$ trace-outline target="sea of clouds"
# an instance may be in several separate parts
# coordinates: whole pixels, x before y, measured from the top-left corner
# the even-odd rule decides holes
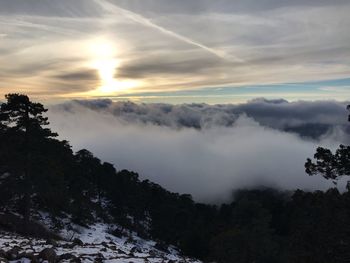
[[[312,102],[256,99],[243,104],[208,105],[204,104],[185,104],[181,105],[159,104],[141,104],[129,102],[113,102],[109,100],[97,100],[73,101],[51,107],[49,113],[52,128],[60,134],[60,138],[69,140],[75,150],[86,148],[104,161],[112,162],[118,170],[127,169],[138,172],[141,178],[153,181],[172,191],[192,194],[195,200],[206,202],[228,201],[234,189],[260,187],[258,186],[276,187],[284,190],[303,189],[311,190],[328,188],[332,184],[318,176],[310,177],[304,173],[304,164],[307,157],[312,157],[318,145],[334,149],[341,143],[345,144],[349,143],[346,102],[324,101]]]

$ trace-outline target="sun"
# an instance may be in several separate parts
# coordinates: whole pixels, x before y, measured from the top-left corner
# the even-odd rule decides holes
[[[97,91],[98,93],[109,94],[114,94],[134,87],[138,84],[136,81],[128,80],[120,80],[116,78],[117,70],[120,65],[120,61],[116,57],[116,51],[114,47],[110,41],[102,40],[96,40],[91,43],[90,47],[90,51],[92,55],[91,67],[97,70],[100,80],[100,85]]]
[[[94,67],[98,72],[99,77],[101,82],[101,86],[99,88],[101,92],[113,92],[118,90],[118,88],[116,85],[114,77],[118,63],[116,60],[112,59],[102,59],[94,62]]]

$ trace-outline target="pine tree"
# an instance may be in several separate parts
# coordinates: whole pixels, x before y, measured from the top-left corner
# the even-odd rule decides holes
[[[330,150],[326,148],[318,147],[314,156],[315,161],[308,158],[305,164],[305,172],[311,176],[317,174],[322,176],[326,179],[331,180],[336,185],[338,180],[343,176],[350,176],[350,146],[340,145],[338,149],[334,153]],[[348,180],[347,189],[350,190],[350,182]],[[348,105],[346,109],[350,110],[350,105]],[[350,122],[350,114],[348,119]]]
[[[23,215],[26,222],[28,222],[30,218],[32,187],[32,182],[33,171],[38,164],[39,163],[34,161],[37,160],[41,143],[46,140],[57,136],[57,134],[52,132],[49,128],[43,127],[49,125],[48,118],[42,115],[47,111],[42,104],[31,102],[28,96],[20,94],[7,94],[5,97],[7,101],[0,106],[0,130],[2,135],[6,136],[6,140],[2,142],[2,147],[6,147],[11,154],[7,157],[7,169],[13,176],[17,176],[18,181],[22,182],[24,192],[21,199],[22,201]]]

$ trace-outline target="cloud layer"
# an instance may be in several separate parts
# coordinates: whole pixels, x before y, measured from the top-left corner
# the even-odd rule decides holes
[[[73,144],[74,149],[87,148],[104,160],[114,163],[118,169],[131,169],[140,173],[141,178],[152,180],[173,191],[192,194],[196,200],[211,202],[227,200],[233,189],[245,187],[268,186],[278,187],[282,189],[326,189],[330,183],[318,177],[310,177],[305,174],[303,166],[306,158],[312,156],[318,144],[333,148],[347,140],[345,125],[342,119],[346,114],[342,104],[334,102],[315,103],[255,100],[249,103],[236,106],[232,105],[179,105],[175,106],[163,104],[138,105],[130,103],[113,103],[107,100],[79,102],[52,107],[49,115],[54,130],[59,132],[62,138],[67,138]],[[310,124],[314,127],[325,124],[333,127],[315,139],[302,138],[303,132],[299,131],[299,135],[284,130],[287,122],[297,126]],[[199,123],[198,128],[190,123]]]
[[[313,102],[303,101],[289,102],[283,99],[273,100],[267,100],[262,98],[252,100],[246,103],[238,104],[224,104],[220,105],[196,104],[186,104],[174,105],[161,103],[149,104],[134,103],[129,101],[120,101],[114,102],[108,99],[100,100],[78,100],[62,104],[55,107],[65,111],[74,111],[75,108],[80,106],[104,114],[110,114],[120,121],[130,124],[140,124],[162,126],[168,127],[173,129],[190,128],[201,130],[218,127],[232,127],[241,115],[251,118],[262,126],[283,131],[295,133],[302,137],[307,137],[313,139],[319,139],[332,133],[336,130],[342,130],[345,134],[348,128],[347,117],[346,102],[326,101],[317,101]]]

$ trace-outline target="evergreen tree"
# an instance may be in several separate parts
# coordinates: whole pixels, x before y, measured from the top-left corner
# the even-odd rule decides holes
[[[336,185],[339,178],[343,176],[350,176],[350,146],[340,145],[338,149],[334,153],[330,150],[322,147],[318,147],[314,156],[315,162],[308,158],[305,164],[305,172],[311,176],[317,174],[322,176],[326,179],[330,179]],[[347,189],[350,190],[350,182],[347,183]],[[348,105],[346,109],[350,110],[350,105]],[[350,114],[348,118],[350,122]]]
[[[49,128],[45,128],[49,123],[47,118],[42,115],[47,111],[42,104],[31,102],[28,96],[20,94],[7,94],[5,97],[7,101],[0,106],[0,125],[1,133],[6,136],[6,142],[2,146],[7,148],[11,153],[6,159],[14,165],[6,167],[12,176],[17,176],[18,181],[21,182],[23,192],[22,201],[22,210],[25,221],[28,222],[30,218],[30,213],[32,194],[32,177],[34,176],[33,171],[41,165],[38,161],[40,146],[44,140],[52,138],[57,136],[57,134],[52,132]],[[16,149],[16,151],[10,150],[12,149]]]

